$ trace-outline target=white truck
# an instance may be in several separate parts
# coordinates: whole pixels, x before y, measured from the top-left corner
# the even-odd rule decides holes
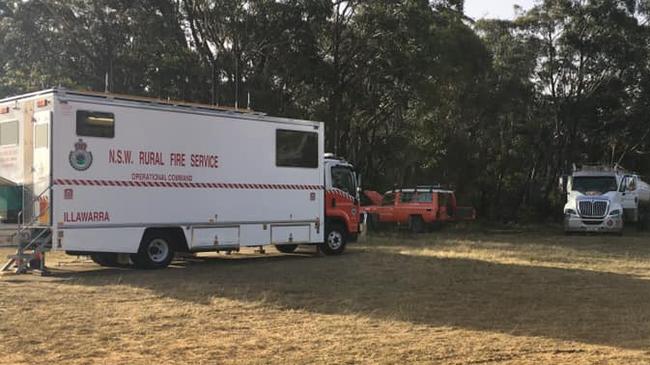
[[[626,171],[619,167],[595,166],[586,165],[580,168],[575,167],[572,175],[561,178],[561,184],[567,196],[567,201],[564,207],[564,229],[566,233],[577,232],[608,232],[622,234],[624,225],[628,223],[641,223],[644,218],[646,205],[650,202],[650,187],[638,175]]]
[[[100,265],[115,266],[130,261],[140,268],[162,268],[168,265],[176,252],[235,251],[242,247],[274,245],[282,252],[292,252],[299,244],[318,245],[325,254],[340,254],[359,231],[358,180],[353,167],[341,159],[324,157],[324,125],[319,122],[270,117],[259,113],[221,109],[209,106],[99,93],[53,89],[0,100],[0,216],[6,224],[17,223],[24,239],[17,255],[12,256],[4,268],[25,269],[25,252],[34,249],[32,259],[50,249],[61,250],[73,255],[89,255]]]

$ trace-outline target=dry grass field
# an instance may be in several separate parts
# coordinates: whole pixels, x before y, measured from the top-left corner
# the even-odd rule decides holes
[[[422,236],[388,235],[351,246],[347,254],[340,257],[316,257],[311,249],[292,255],[243,253],[230,256],[215,255],[199,260],[176,261],[171,268],[161,271],[139,271],[127,269],[103,269],[87,261],[59,254],[49,256],[54,277],[0,275],[0,364],[162,364],[297,363],[552,364],[650,364],[650,236],[632,232],[624,237],[600,236],[561,236],[556,232],[505,234],[467,233],[444,231]]]

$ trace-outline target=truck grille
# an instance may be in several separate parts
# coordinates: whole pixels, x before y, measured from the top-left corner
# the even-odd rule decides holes
[[[607,212],[608,202],[606,201],[591,201],[588,200],[584,201],[580,201],[578,206],[580,215],[583,217],[595,217],[599,218],[605,216]]]

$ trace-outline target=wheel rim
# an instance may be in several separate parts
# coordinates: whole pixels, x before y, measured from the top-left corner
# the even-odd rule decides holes
[[[169,254],[169,248],[168,244],[165,240],[161,239],[155,239],[150,242],[148,246],[147,253],[149,257],[153,262],[158,263],[165,261]]]
[[[337,231],[331,231],[328,236],[327,239],[327,243],[329,247],[333,250],[337,250],[342,246],[343,242],[343,237],[341,233]]]

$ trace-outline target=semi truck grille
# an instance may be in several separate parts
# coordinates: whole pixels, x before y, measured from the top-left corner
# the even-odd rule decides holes
[[[607,212],[608,202],[606,201],[592,201],[586,200],[588,201],[580,201],[578,206],[580,215],[583,217],[596,217],[600,218],[605,216]]]

